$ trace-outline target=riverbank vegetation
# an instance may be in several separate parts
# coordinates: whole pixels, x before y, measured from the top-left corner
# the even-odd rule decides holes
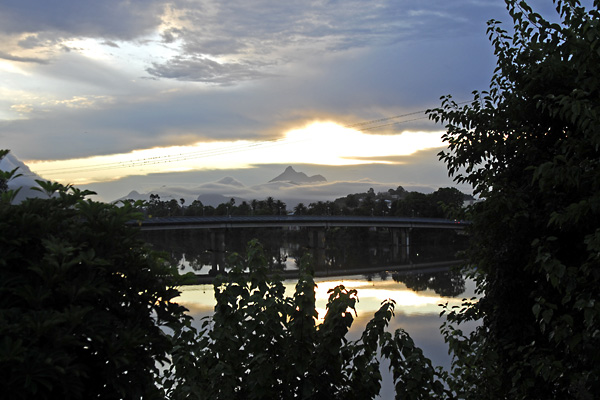
[[[427,194],[414,191],[410,192],[399,186],[399,188],[377,193],[372,189],[363,193],[350,194],[332,201],[319,201],[307,204],[301,203],[288,210],[285,202],[269,197],[264,200],[243,201],[237,205],[235,199],[222,203],[217,206],[205,205],[200,200],[195,200],[187,206],[183,199],[162,200],[158,194],[151,194],[149,200],[143,204],[142,209],[146,216],[157,217],[188,216],[213,216],[234,215],[238,216],[261,215],[340,215],[417,217],[434,218],[464,218],[464,204],[475,201],[472,196],[464,194],[455,188],[440,188],[432,193]]]

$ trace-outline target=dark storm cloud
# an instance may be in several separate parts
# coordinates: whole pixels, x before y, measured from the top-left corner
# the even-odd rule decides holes
[[[160,24],[164,0],[99,0],[3,0],[0,4],[0,31],[10,34],[36,32],[54,32],[58,35],[92,37],[99,37],[128,40],[148,32]]]

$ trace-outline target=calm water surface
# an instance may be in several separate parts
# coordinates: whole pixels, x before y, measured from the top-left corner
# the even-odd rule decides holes
[[[323,318],[326,311],[325,307],[328,297],[327,291],[340,284],[349,289],[356,289],[358,293],[357,316],[347,337],[352,340],[358,339],[367,323],[379,308],[382,301],[392,299],[396,301],[395,317],[391,321],[388,328],[391,333],[399,328],[405,329],[411,336],[417,345],[422,348],[426,356],[432,360],[433,364],[449,368],[450,360],[444,340],[438,329],[443,321],[439,316],[441,309],[440,304],[460,305],[463,297],[474,297],[474,282],[464,279],[461,293],[450,292],[439,285],[428,285],[423,283],[439,281],[444,277],[447,281],[456,275],[448,271],[436,271],[438,272],[396,274],[395,281],[390,274],[381,276],[367,277],[359,275],[320,279],[314,279],[317,285],[316,292],[317,307],[319,318]],[[200,328],[201,318],[212,315],[215,303],[213,288],[210,284],[183,286],[178,302],[188,308],[195,321],[196,327]],[[387,365],[382,372],[383,380],[381,399],[393,398],[393,387],[391,375],[387,371]],[[293,296],[296,280],[285,280],[284,284],[286,288],[286,295]],[[465,326],[464,331],[472,330],[473,326]],[[421,282],[418,286],[414,284],[415,280]],[[405,279],[407,283],[398,280]]]
[[[457,260],[457,252],[466,247],[466,238],[453,231],[416,230],[411,232],[410,249],[395,247],[389,230],[350,229],[329,229],[317,238],[323,244],[316,247],[307,230],[255,229],[241,229],[227,232],[223,238],[224,246],[220,249],[215,246],[215,235],[207,231],[145,232],[147,241],[157,249],[166,252],[180,267],[180,273],[192,272],[206,278],[217,270],[229,269],[223,262],[233,252],[243,254],[249,239],[258,238],[263,246],[271,268],[288,274],[298,269],[297,262],[306,251],[310,251],[316,263],[315,272],[329,277],[315,278],[317,307],[320,319],[325,316],[328,290],[340,284],[349,289],[356,289],[358,293],[357,315],[347,338],[353,340],[360,338],[365,326],[386,298],[396,301],[395,315],[387,329],[392,332],[399,328],[405,329],[434,365],[450,368],[450,357],[439,329],[443,321],[439,316],[442,304],[460,305],[463,298],[473,297],[475,285],[457,272],[437,266],[436,262]],[[202,318],[213,313],[215,302],[212,283],[182,287],[178,302],[188,308],[195,321],[196,327],[200,328]],[[394,398],[392,379],[385,364],[382,370],[383,380],[381,399]],[[295,289],[296,279],[284,280],[287,296],[292,296]],[[463,326],[463,331],[472,330],[473,326]]]

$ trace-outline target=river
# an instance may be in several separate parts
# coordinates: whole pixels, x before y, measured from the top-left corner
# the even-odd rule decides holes
[[[459,265],[457,252],[465,247],[466,240],[448,232],[421,233],[414,236],[410,250],[403,260],[390,247],[385,233],[362,229],[350,229],[328,232],[322,258],[325,262],[316,268],[316,272],[325,276],[315,278],[317,306],[320,319],[324,316],[328,290],[340,284],[358,291],[357,315],[347,338],[353,340],[358,339],[367,323],[384,300],[393,299],[396,303],[395,315],[388,329],[392,332],[400,327],[406,330],[428,358],[436,365],[449,369],[451,360],[447,348],[439,329],[443,321],[439,316],[442,304],[460,305],[463,298],[474,297],[475,284],[447,265],[447,261]],[[210,238],[203,232],[183,232],[155,233],[146,239],[158,249],[165,251],[179,264],[182,273],[191,272],[208,277],[213,269],[214,252],[210,251]],[[258,236],[271,262],[271,267],[283,273],[289,273],[297,270],[296,261],[307,247],[301,232],[283,232],[279,230],[264,230],[251,232],[238,232],[230,236],[227,246],[228,252],[243,252],[244,245],[250,238]],[[199,327],[201,319],[212,314],[214,307],[214,292],[211,283],[183,286],[178,302],[187,307]],[[381,399],[394,398],[391,375],[384,372]],[[286,295],[292,296],[296,281],[292,279],[285,279]],[[469,331],[473,326],[465,326],[462,330]]]

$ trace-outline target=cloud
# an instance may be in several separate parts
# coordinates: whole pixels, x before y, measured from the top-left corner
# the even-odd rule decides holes
[[[289,210],[299,203],[309,204],[320,201],[331,201],[351,193],[365,193],[372,187],[376,192],[385,191],[391,188],[395,188],[400,185],[394,182],[380,182],[363,179],[356,181],[336,181],[317,184],[295,184],[287,182],[274,182],[248,186],[230,185],[217,182],[208,182],[196,187],[188,187],[168,185],[149,187],[141,192],[139,198],[149,199],[151,193],[159,195],[162,199],[181,198],[188,204],[200,196],[204,199],[212,199],[213,204],[205,204],[215,206],[231,197],[247,201],[255,199],[260,200],[270,197],[284,201]],[[408,187],[405,189],[431,192],[437,188],[420,185]],[[106,200],[111,201],[118,199],[114,197]],[[82,187],[95,187],[92,185],[86,185]],[[127,193],[123,197],[128,198]]]
[[[414,155],[399,157],[400,165],[388,166],[379,164],[360,166],[326,166],[322,165],[294,164],[294,169],[305,173],[310,176],[320,174],[329,181],[316,184],[299,185],[286,182],[267,182],[282,173],[288,165],[281,164],[255,165],[251,168],[234,170],[211,170],[153,174],[145,176],[131,176],[111,182],[101,182],[80,186],[83,188],[96,191],[104,201],[112,201],[127,195],[133,190],[146,194],[157,193],[162,197],[184,198],[188,204],[200,195],[221,195],[249,200],[256,199],[260,200],[270,196],[285,201],[288,206],[303,202],[307,205],[311,202],[333,200],[351,193],[362,193],[372,188],[377,192],[403,186],[406,190],[430,193],[441,187],[456,187],[465,193],[471,193],[471,188],[467,185],[456,185],[448,175],[446,167],[438,159],[437,154],[441,148],[420,151]]]
[[[112,41],[108,40],[106,40],[101,44],[115,48],[120,48],[120,46],[116,43]]]
[[[89,0],[57,0],[53,1],[35,0],[3,0],[0,4],[0,31],[10,34],[32,33],[39,32],[55,32],[56,36],[68,36],[97,37],[126,40],[130,40],[150,32],[160,24],[164,6],[164,0],[105,0],[101,1]]]
[[[228,85],[237,82],[262,78],[270,75],[260,71],[260,66],[252,63],[221,63],[207,58],[199,57],[176,57],[163,64],[153,62],[153,66],[145,70],[151,75],[162,78],[174,78],[179,80]]]
[[[43,59],[35,57],[24,57],[16,56],[0,51],[0,59],[19,62],[28,63],[48,64],[48,60]]]
[[[30,113],[33,111],[33,108],[31,104],[16,104],[9,107],[13,110],[21,114],[25,114]]]
[[[503,11],[500,2],[467,0],[419,2],[403,0],[296,2],[257,0],[219,2],[215,0],[198,1],[74,1],[10,0],[0,2],[0,40],[0,56],[16,58],[0,62],[0,76],[6,84],[0,108],[0,141],[26,159],[63,159],[115,153],[126,153],[136,149],[238,139],[256,140],[280,138],[288,130],[299,128],[315,120],[332,121],[344,125],[437,107],[441,95],[452,93],[457,100],[469,99],[471,90],[485,87],[493,70],[492,50],[485,36],[485,21]],[[444,129],[425,119],[403,119],[400,124],[368,132],[380,134],[396,134],[404,130],[431,131]]]
[[[425,4],[407,1],[381,1],[369,2],[348,0],[343,3],[332,1],[307,4],[303,2],[252,1],[207,2],[205,7],[186,8],[187,3],[181,2],[173,6],[172,15],[165,24],[169,27],[161,33],[165,43],[181,42],[180,53],[169,60],[153,62],[146,72],[156,77],[224,84],[232,84],[250,79],[260,79],[266,74],[278,74],[285,66],[318,54],[324,55],[376,46],[386,46],[400,42],[415,41],[422,43],[431,38],[448,37],[458,38],[473,35],[473,26],[485,26],[478,13],[494,7],[488,2],[452,2],[436,1]],[[220,58],[236,61],[214,61]]]

